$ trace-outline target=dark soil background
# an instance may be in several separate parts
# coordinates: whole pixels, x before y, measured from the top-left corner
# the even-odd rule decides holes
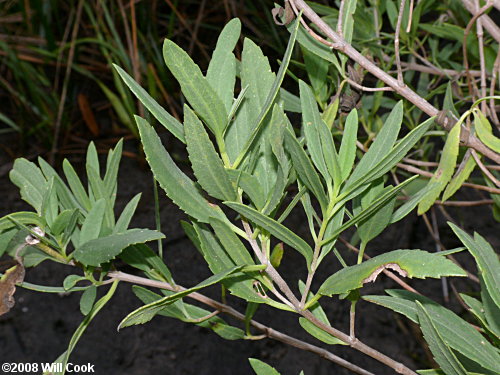
[[[157,317],[147,324],[116,331],[117,325],[125,315],[140,305],[130,286],[122,282],[112,300],[93,321],[74,350],[70,360],[76,364],[93,363],[97,374],[165,374],[172,375],[253,374],[247,358],[254,356],[274,366],[283,374],[297,374],[303,369],[306,375],[346,374],[350,372],[317,356],[269,339],[257,341],[226,341],[210,331],[169,318]],[[15,307],[0,319],[0,362],[52,362],[65,350],[73,332],[83,318],[79,310],[79,293],[68,295],[44,294],[18,288]],[[380,307],[362,301],[358,304],[357,333],[361,340],[414,369],[429,367],[429,359],[419,341],[419,331],[404,318]],[[164,243],[166,261],[178,283],[185,286],[191,286],[211,275],[204,260],[185,236],[178,222],[184,215],[161,193],[162,228],[167,237]],[[152,179],[146,164],[137,160],[124,157],[120,170],[117,206],[119,210],[138,192],[144,193],[131,227],[154,228]],[[433,251],[435,245],[421,219],[411,214],[410,217],[392,226],[369,246],[367,253],[373,256],[388,250],[400,248],[419,248]],[[271,327],[320,346],[327,347],[302,330],[295,315],[262,306],[254,318]],[[488,208],[469,208],[462,211],[449,211],[468,230],[476,229],[495,246],[499,244],[496,228]],[[0,164],[4,171],[0,179],[0,216],[29,207],[20,200],[18,191],[5,173],[11,160],[1,153]],[[76,270],[62,265],[45,262],[35,269],[27,270],[26,281],[38,284],[60,286],[65,277]],[[329,346],[332,352],[377,374],[393,374],[392,370],[349,348],[340,346]],[[332,324],[347,332],[349,305],[341,300],[323,298],[321,302]],[[287,247],[280,271],[292,286],[300,278],[305,279],[303,259]],[[443,303],[440,281],[406,280],[415,288],[438,302]],[[363,294],[382,294],[384,288],[399,288],[393,281],[382,275],[375,283],[363,288]],[[322,265],[316,279],[314,289],[329,275],[340,267],[332,254]],[[307,235],[302,212],[298,208],[286,224],[300,235]],[[443,218],[439,216],[442,241],[449,248],[459,246],[458,241],[448,228]],[[468,280],[456,278],[451,281],[461,293],[476,290],[478,286]],[[472,259],[465,253],[456,256],[469,271],[476,271]],[[234,297],[229,297],[229,303],[244,313],[245,304]],[[460,314],[465,313],[452,296],[451,307]],[[354,255],[340,245],[340,250],[353,262]],[[204,291],[212,297],[218,298],[218,288]],[[137,152],[136,141],[126,143],[126,148]],[[74,159],[73,164],[81,166],[82,160]],[[241,323],[223,317],[241,327]]]

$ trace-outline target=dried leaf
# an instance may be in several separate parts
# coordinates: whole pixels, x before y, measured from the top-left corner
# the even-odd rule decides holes
[[[24,265],[20,262],[14,259],[15,265],[10,267],[0,279],[0,316],[7,313],[15,304],[15,300],[13,296],[16,290],[16,284],[20,283],[24,280],[25,272]]]

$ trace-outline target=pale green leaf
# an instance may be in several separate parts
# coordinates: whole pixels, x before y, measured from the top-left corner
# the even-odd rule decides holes
[[[253,370],[255,371],[256,375],[280,375],[280,373],[274,369],[274,368],[263,362],[257,359],[253,358],[249,358],[250,365],[251,365]]]
[[[248,219],[264,229],[302,254],[306,260],[308,267],[310,266],[312,259],[313,252],[310,246],[305,241],[283,225],[254,209],[239,203],[233,202],[224,202],[224,204],[233,209]]]
[[[190,161],[195,175],[202,188],[215,198],[222,200],[235,200],[236,194],[224,167],[223,163],[216,151],[203,125],[194,112],[186,105],[184,107],[184,122],[186,143]]]
[[[194,109],[214,133],[217,137],[221,137],[227,122],[227,112],[223,102],[207,80],[202,74],[200,69],[193,61],[186,52],[173,42],[166,39],[163,46],[163,56],[167,66],[179,83],[183,94]]]
[[[285,130],[285,142],[286,148],[291,157],[293,166],[297,173],[298,177],[309,190],[318,200],[323,210],[325,210],[328,204],[325,192],[319,176],[316,171],[311,161],[293,134],[289,130]]]
[[[443,149],[437,170],[429,182],[429,190],[421,201],[418,206],[418,214],[420,215],[424,213],[432,206],[452,177],[457,161],[459,147],[461,126],[457,123],[449,133]]]
[[[85,265],[98,266],[115,258],[122,250],[131,245],[160,239],[166,237],[161,233],[156,231],[144,229],[132,229],[123,233],[115,234],[91,240],[79,246],[72,254],[75,260],[79,261]]]
[[[10,179],[15,185],[19,187],[22,199],[28,203],[40,214],[44,197],[48,188],[48,184],[40,169],[33,163],[23,158],[20,158],[15,160],[13,167],[9,174]]]
[[[470,150],[468,150],[463,159],[455,174],[447,186],[444,192],[442,197],[442,201],[448,200],[462,185],[469,177],[473,171],[477,164],[475,160],[472,156]]]
[[[346,180],[352,170],[356,154],[356,146],[358,126],[358,119],[357,110],[353,109],[349,114],[346,119],[344,127],[344,133],[342,137],[341,145],[339,151],[339,162],[342,172],[342,181]]]
[[[96,298],[97,294],[97,288],[94,284],[92,286],[86,289],[82,294],[80,301],[80,309],[81,313],[85,316],[88,315],[92,308]]]
[[[426,297],[404,290],[385,290],[391,296],[376,296],[374,295],[364,296],[363,299],[385,307],[404,315],[415,323],[418,323],[418,318],[417,307],[415,301],[418,301],[425,305],[431,317],[433,323],[443,339],[449,346],[458,352],[480,364],[494,371],[500,372],[500,355],[492,345],[477,331],[467,322],[450,310],[438,304]]]
[[[500,308],[500,261],[495,251],[489,243],[481,236],[477,233],[475,233],[473,238],[460,228],[452,223],[448,223],[454,232],[461,241],[468,249],[475,259],[479,269],[482,273],[483,279],[491,297],[497,306]]]
[[[155,178],[166,193],[169,198],[186,213],[191,216],[202,222],[207,223],[210,216],[223,217],[223,213],[211,206],[201,194],[192,181],[179,169],[165,149],[154,129],[142,118],[136,116],[136,119],[147,160]]]
[[[436,361],[447,375],[468,375],[462,364],[458,360],[448,345],[443,340],[441,336],[435,327],[428,312],[420,302],[416,302],[419,321],[423,334]]]
[[[386,268],[394,269],[402,276],[412,278],[439,278],[443,276],[467,276],[466,272],[451,261],[437,254],[415,249],[416,250],[395,250],[372,258],[359,264],[342,269],[331,276],[323,283],[318,293],[330,296],[334,294],[342,294],[362,287],[365,283],[374,281],[373,279]]]
[[[500,138],[496,137],[493,133],[491,125],[488,120],[483,113],[479,111],[474,111],[474,116],[475,120],[474,123],[476,132],[480,140],[488,147],[498,153],[500,153]]]
[[[193,287],[180,292],[175,293],[143,306],[128,314],[120,323],[118,327],[118,330],[132,325],[143,324],[149,321],[165,307],[173,303],[181,298],[199,290],[220,282],[229,276],[241,270],[242,266],[234,267],[212,276]]]
[[[241,30],[241,23],[239,19],[234,18],[225,25],[218,38],[217,43],[207,70],[206,79],[218,94],[225,106],[227,112],[229,112],[233,103],[234,88],[236,77],[236,63],[235,58],[232,52],[236,45],[240,36]]]
[[[96,201],[87,215],[82,225],[80,232],[80,243],[84,243],[94,239],[98,238],[101,231],[104,216],[104,212],[106,208],[106,202],[103,198]]]
[[[113,230],[113,233],[121,233],[126,231],[134,214],[136,209],[142,193],[139,193],[133,197],[127,204],[120,215]]]
[[[159,122],[177,138],[185,144],[183,125],[171,115],[150,96],[133,78],[117,65],[113,64],[114,67],[127,86],[141,102]]]

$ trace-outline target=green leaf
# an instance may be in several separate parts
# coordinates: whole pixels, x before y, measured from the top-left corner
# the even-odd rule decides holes
[[[183,126],[179,121],[172,116],[161,106],[129,75],[121,68],[113,63],[113,66],[125,83],[134,94],[156,119],[170,132],[178,139],[182,142],[185,143]]]
[[[235,161],[234,165],[237,167],[245,157],[247,152],[251,148],[254,141],[257,137],[264,122],[264,120],[277,96],[287,70],[291,57],[295,43],[298,28],[300,19],[296,19],[294,22],[294,30],[291,35],[281,65],[274,81],[268,93],[265,101],[261,107],[260,112],[253,125],[252,122],[252,132]],[[254,77],[257,81],[261,80],[261,77]],[[255,64],[255,61],[250,62]],[[254,93],[250,93],[251,96]]]
[[[250,365],[257,375],[280,375],[280,373],[274,369],[274,368],[263,362],[257,359],[253,358],[249,358]]]
[[[73,288],[76,284],[78,282],[86,279],[85,277],[77,275],[70,275],[66,277],[63,282],[63,286],[64,290],[68,290]]]
[[[177,301],[167,306],[158,312],[159,315],[175,318],[185,322],[192,323],[205,328],[213,330],[217,334],[227,340],[243,339],[245,335],[245,332],[235,327],[230,326],[222,319],[218,316],[213,316],[208,319],[202,319],[210,314],[210,312],[206,310],[190,304],[182,302],[183,308],[178,307],[177,303],[182,301]],[[163,297],[145,288],[134,285],[132,288],[134,293],[143,303],[148,304],[156,301]],[[173,292],[167,291],[163,291],[164,293],[173,294]]]
[[[455,174],[447,186],[444,192],[442,197],[442,201],[448,200],[462,185],[469,177],[472,172],[476,166],[476,160],[472,157],[470,149],[468,150],[465,155],[462,161]]]
[[[80,301],[80,309],[81,313],[85,316],[89,314],[92,308],[96,298],[97,292],[97,288],[94,284],[92,286],[85,290],[82,295]]]
[[[84,209],[88,211],[91,207],[91,203],[88,195],[83,186],[80,179],[72,166],[68,160],[64,158],[63,165],[63,170],[72,193],[78,202]]]
[[[236,194],[227,174],[223,164],[201,122],[193,111],[185,104],[184,109],[185,120],[184,121],[186,142],[190,161],[195,175],[202,188],[215,198],[222,200],[236,200]]]
[[[128,202],[117,221],[113,230],[113,234],[125,232],[128,228],[128,227],[137,207],[139,201],[141,197],[142,193],[138,193]]]
[[[151,273],[155,272],[160,274],[163,277],[170,282],[172,281],[171,273],[170,271],[162,259],[150,248],[144,244],[136,244],[126,248],[120,253],[119,257],[126,263],[131,266],[141,270],[147,273]]]
[[[346,184],[346,188],[351,185],[373,168],[386,157],[387,157],[397,139],[403,119],[403,102],[399,101],[397,105],[393,109],[387,118],[384,124],[369,149],[359,162]],[[352,122],[356,119],[355,114]]]
[[[223,217],[222,212],[211,206],[200,193],[192,181],[179,169],[165,149],[154,129],[142,118],[136,116],[136,119],[147,160],[155,178],[171,200],[185,212],[191,216],[202,222],[208,223],[209,217]]]
[[[496,305],[484,281],[484,277],[480,274],[481,286],[481,297],[483,304],[484,314],[487,324],[488,328],[491,332],[495,334],[497,339],[500,339],[500,307]]]
[[[366,220],[381,209],[396,196],[399,192],[401,190],[410,183],[418,177],[416,176],[411,178],[388,190],[375,200],[371,202],[369,206],[361,211],[346,222],[328,234],[331,234],[322,241],[322,245],[325,245],[336,239],[339,234],[351,226]]]
[[[359,222],[358,227],[358,232],[357,232],[363,243],[367,243],[380,234],[387,226],[391,222],[392,215],[396,200],[396,195],[391,199],[377,211],[365,219]],[[370,207],[371,204],[379,197],[391,190],[392,186],[388,186],[384,188],[383,180],[373,184],[372,187],[364,192],[355,199],[353,214],[356,215],[361,211]],[[358,201],[359,206],[355,207]]]
[[[72,254],[74,259],[86,265],[94,266],[98,266],[109,261],[117,256],[122,250],[131,245],[160,239],[166,237],[161,233],[156,231],[144,229],[132,229],[123,233],[115,234],[91,240],[79,246]]]
[[[26,225],[32,225],[37,226],[44,229],[46,224],[43,218],[39,216],[34,212],[30,212],[20,211],[4,216],[0,220],[0,232],[4,231],[16,226],[16,222]]]
[[[500,139],[493,134],[492,127],[488,120],[481,111],[477,110],[478,111],[474,111],[474,117],[475,119],[474,123],[476,132],[480,140],[488,147],[498,153],[500,153]]]
[[[232,183],[236,186],[240,187],[247,195],[251,202],[255,205],[258,210],[261,210],[264,206],[266,201],[265,196],[260,183],[256,176],[252,175],[247,172],[240,170],[229,169],[226,171]]]
[[[342,181],[346,180],[352,170],[353,165],[355,160],[356,152],[356,146],[358,126],[358,117],[357,110],[353,109],[349,114],[346,119],[344,127],[344,133],[342,137],[341,145],[339,151],[339,162],[342,172]]]
[[[334,294],[339,294],[346,293],[352,290],[360,288],[367,282],[373,282],[379,273],[388,268],[398,272],[402,276],[412,278],[439,278],[443,276],[466,276],[466,272],[451,261],[439,255],[420,250],[395,250],[372,258],[360,264],[345,268],[337,272],[328,278],[319,289],[319,294],[330,296]]]
[[[437,170],[429,182],[430,189],[422,199],[418,207],[418,214],[420,215],[426,212],[434,203],[451,178],[456,165],[459,148],[461,126],[460,124],[456,124],[449,133],[443,149]]]
[[[10,179],[15,185],[19,187],[22,199],[29,203],[40,215],[44,197],[48,188],[48,184],[41,171],[35,164],[23,158],[19,158],[15,160],[12,171],[9,174]]]
[[[229,226],[224,222],[216,218],[210,218],[210,224],[213,228],[215,232],[216,236],[221,243],[225,249],[227,253],[233,261],[235,265],[250,265],[255,264],[253,259],[246,248],[241,241]]]
[[[240,36],[241,30],[241,23],[239,19],[234,18],[225,25],[218,38],[217,43],[207,70],[206,78],[209,83],[215,90],[224,103],[227,112],[229,112],[233,103],[234,88],[236,77],[236,63],[235,58],[232,52],[236,45]]]
[[[217,137],[221,137],[226,126],[227,122],[227,112],[223,102],[209,82],[202,74],[200,69],[193,61],[186,52],[173,42],[166,39],[163,46],[163,56],[167,66],[179,83],[183,94],[191,105]]]
[[[500,369],[500,356],[496,349],[477,331],[467,322],[450,310],[438,304],[426,297],[404,290],[385,290],[391,296],[362,296],[365,300],[385,307],[404,315],[415,323],[418,323],[418,315],[416,301],[424,304],[431,318],[434,325],[447,345],[472,360],[498,373]]]
[[[312,259],[313,252],[310,246],[305,241],[290,230],[276,221],[262,214],[258,211],[242,204],[234,202],[224,202],[224,204],[236,211],[248,219],[264,229],[302,254],[306,260],[308,267],[310,266]]]
[[[123,139],[119,139],[121,140],[116,144],[115,149],[109,150],[107,160],[106,170],[105,175],[103,180],[104,188],[113,206],[116,198],[117,183],[117,179],[120,162],[122,155],[123,143]]]
[[[500,261],[497,254],[489,243],[481,236],[477,233],[475,233],[473,238],[460,228],[452,223],[448,223],[454,232],[461,241],[468,249],[475,259],[489,293],[496,305],[500,308]]]
[[[423,135],[434,121],[434,118],[430,118],[415,128],[396,144],[393,149],[386,154],[376,165],[372,166],[361,175],[359,179],[355,180],[353,178],[361,163],[360,163],[351,176],[342,190],[342,196],[344,200],[350,199],[363,191],[368,186],[366,184],[385,174],[397,164]],[[362,160],[366,158],[367,152]]]
[[[345,343],[316,326],[308,320],[306,318],[300,317],[299,322],[302,328],[307,331],[310,335],[323,342],[330,345],[339,345],[337,344],[345,345]]]
[[[80,231],[80,235],[79,239],[80,243],[84,243],[94,239],[98,238],[101,231],[104,214],[106,207],[106,202],[103,198],[96,201],[87,215],[83,223]]]
[[[65,369],[70,355],[74,349],[77,343],[90,323],[93,319],[106,304],[111,299],[115,292],[118,284],[118,280],[115,280],[106,294],[95,303],[90,312],[86,316],[82,322],[75,331],[68,345],[68,348],[65,353],[61,356],[61,360],[63,364],[63,369]]]
[[[445,343],[439,333],[436,329],[426,309],[420,302],[416,302],[419,321],[423,334],[436,361],[447,375],[467,375],[466,370],[458,360],[450,348]]]
[[[322,209],[325,210],[328,204],[322,183],[311,161],[293,134],[289,130],[285,130],[285,141],[286,149],[289,153],[291,157],[293,166],[297,173],[298,177],[309,190],[318,200]]]
[[[60,213],[56,218],[52,224],[50,228],[51,228],[51,232],[54,236],[58,236],[63,233],[64,230],[68,227],[70,223],[72,218],[78,211],[77,209],[72,209],[74,210],[65,210]]]
[[[323,121],[319,112],[315,98],[309,86],[301,80],[299,80],[300,95],[302,112],[302,126],[305,136],[309,153],[313,162],[316,167],[326,180],[330,180],[330,177],[322,150],[322,146],[319,128]]]
[[[128,314],[120,323],[118,327],[118,330],[132,325],[143,324],[149,321],[165,307],[180,299],[181,298],[199,290],[214,284],[218,283],[233,274],[240,271],[244,266],[239,266],[237,267],[233,267],[227,270],[212,276],[193,287],[180,292],[175,293],[141,307]]]
[[[309,51],[327,61],[331,62],[336,68],[340,73],[342,70],[338,60],[332,49],[321,43],[315,39],[303,28],[299,27],[297,34],[297,40],[300,45]],[[295,24],[291,23],[286,27],[291,34],[293,32]]]

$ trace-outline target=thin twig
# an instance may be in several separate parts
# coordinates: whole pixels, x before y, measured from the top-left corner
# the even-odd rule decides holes
[[[413,166],[404,164],[402,163],[398,163],[397,166],[399,168],[405,170],[409,172],[418,174],[425,177],[431,178],[435,175],[434,174],[430,172],[422,170]],[[461,186],[468,187],[473,188],[473,189],[486,191],[493,194],[500,194],[500,189],[490,187],[471,183],[464,182]]]
[[[399,46],[400,42],[399,37],[401,28],[402,20],[406,2],[406,0],[401,0],[400,5],[395,33],[395,55],[397,71],[397,75],[398,83],[401,87],[405,86],[402,72],[400,54]]]
[[[500,181],[485,167],[480,158],[474,150],[472,150],[472,155],[477,164],[482,171],[496,186],[500,188]]]
[[[394,89],[390,87],[367,87],[363,86],[358,83],[347,77],[344,79],[352,86],[360,90],[368,92],[388,91],[394,91]]]
[[[348,369],[354,373],[364,375],[375,375],[370,372],[363,369],[324,349],[290,336],[267,326],[252,319],[250,322],[251,326],[264,333],[267,337],[295,347],[318,355],[321,357]],[[149,279],[129,274],[119,271],[114,271],[107,274],[111,279],[118,280],[130,283],[173,291],[181,291],[187,288],[177,285],[175,289],[171,284],[164,282]],[[186,296],[222,312],[229,315],[241,321],[246,321],[246,316],[229,306],[212,299],[198,292],[194,292]]]
[[[495,92],[495,88],[497,77],[499,77],[500,67],[500,48],[498,48],[497,55],[494,63],[493,68],[490,86],[490,96],[494,96]],[[497,115],[495,105],[495,101],[492,97],[489,101],[491,116],[497,128],[500,130],[500,121]]]
[[[484,28],[488,31],[491,36],[499,43],[500,43],[500,27],[498,27],[497,23],[491,19],[488,15],[483,15],[482,18]],[[471,0],[461,0],[464,6],[473,16],[476,15],[476,10],[474,2]]]
[[[315,24],[325,35],[333,41],[332,47],[343,53],[356,62],[363,68],[392,88],[399,94],[419,108],[430,116],[438,116],[439,110],[407,86],[401,87],[396,79],[385,72],[368,59],[362,55],[353,47],[335,33],[330,26],[307,5],[304,0],[290,0],[291,4],[295,5],[297,9],[302,10],[305,17]],[[494,161],[500,164],[500,155],[483,144],[478,138],[471,134],[465,126],[462,125],[461,140],[464,145],[472,148]],[[439,124],[449,131],[452,128],[456,121],[447,117],[439,118]]]
[[[343,38],[343,18],[344,10],[345,0],[341,0],[339,8],[339,10],[337,22],[337,29],[336,29],[339,36]]]

